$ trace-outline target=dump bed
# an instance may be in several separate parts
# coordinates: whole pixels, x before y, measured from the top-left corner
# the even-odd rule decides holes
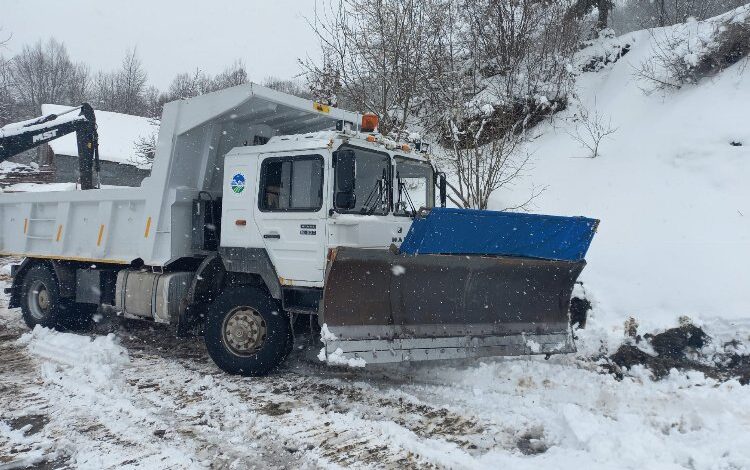
[[[128,263],[139,258],[147,265],[162,266],[172,260],[192,254],[192,204],[202,191],[214,198],[222,197],[223,157],[234,147],[264,144],[270,137],[334,129],[340,120],[356,124],[361,120],[358,114],[322,105],[253,84],[246,84],[193,98],[169,103],[164,108],[151,176],[138,188],[128,188],[38,193],[0,193],[0,254],[79,260],[103,263]]]

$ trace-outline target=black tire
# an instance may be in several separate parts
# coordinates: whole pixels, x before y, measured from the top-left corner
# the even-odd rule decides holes
[[[204,338],[209,355],[219,368],[228,373],[249,376],[260,376],[268,374],[280,365],[289,353],[293,339],[288,316],[282,311],[276,300],[263,290],[253,287],[239,287],[226,290],[209,306],[205,327]]]
[[[65,299],[60,296],[59,285],[53,270],[46,264],[39,263],[29,268],[24,275],[21,287],[21,307],[23,319],[29,328],[33,329],[36,325],[63,330],[81,331],[90,328],[92,321],[92,317],[98,307],[94,305],[73,303],[72,299]]]
[[[60,297],[58,282],[51,268],[44,264],[34,264],[24,275],[21,288],[21,307],[23,318],[28,327],[33,329],[37,325],[50,328],[57,328],[62,319],[66,317],[71,304]]]

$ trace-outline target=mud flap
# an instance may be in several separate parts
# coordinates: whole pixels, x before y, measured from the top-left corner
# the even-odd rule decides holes
[[[505,355],[546,354],[573,352],[575,348],[570,335],[568,309],[574,284],[586,261],[566,261],[508,257],[396,254],[387,250],[373,250],[341,247],[327,267],[324,295],[319,320],[331,334],[324,340],[326,353],[338,357],[360,358],[369,363],[377,363]]]

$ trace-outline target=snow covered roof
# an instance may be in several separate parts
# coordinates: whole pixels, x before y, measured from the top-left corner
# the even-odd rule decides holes
[[[142,117],[118,113],[95,110],[95,114],[98,128],[100,159],[113,162],[138,166],[135,162],[135,143],[142,137],[147,137],[158,132],[159,126],[151,119]],[[78,153],[75,133],[54,140],[49,143],[55,154],[76,156]],[[42,114],[46,115],[54,113],[60,113],[71,109],[71,107],[51,104],[43,104],[41,108]]]

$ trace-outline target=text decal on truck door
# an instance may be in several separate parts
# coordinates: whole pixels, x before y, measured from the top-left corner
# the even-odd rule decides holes
[[[316,225],[314,224],[301,224],[300,227],[300,234],[303,235],[315,235],[317,234],[316,229]]]

